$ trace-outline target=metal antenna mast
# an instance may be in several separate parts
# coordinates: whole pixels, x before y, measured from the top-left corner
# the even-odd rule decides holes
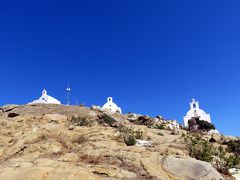
[[[68,87],[66,88],[67,94],[67,105],[70,105],[70,93],[71,89],[69,85],[69,84],[68,82]]]

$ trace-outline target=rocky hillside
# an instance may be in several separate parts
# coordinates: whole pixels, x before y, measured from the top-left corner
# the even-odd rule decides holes
[[[168,130],[167,123],[161,116],[155,122],[150,117],[133,114],[122,115],[118,114],[111,114],[102,111],[96,108],[88,108],[77,106],[49,105],[42,105],[31,105],[17,106],[13,105],[5,106],[0,108],[0,180],[25,180],[32,179],[36,180],[75,179],[89,180],[96,179],[107,179],[111,180],[124,179],[147,179],[151,180],[160,179],[164,180],[173,179],[199,179],[204,180],[217,179],[234,179],[230,176],[219,173],[210,163],[194,159],[192,147],[188,132],[184,130]],[[220,137],[216,136],[213,143],[218,144]],[[207,135],[202,138],[209,139],[213,139],[213,137]]]

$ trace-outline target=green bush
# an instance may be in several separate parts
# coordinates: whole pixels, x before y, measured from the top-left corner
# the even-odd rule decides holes
[[[142,139],[143,137],[143,132],[139,130],[135,131],[134,130],[134,135],[136,139]]]
[[[104,122],[110,125],[116,122],[116,120],[112,117],[107,114],[103,114],[102,118],[104,119]]]
[[[207,162],[211,162],[213,158],[215,152],[215,148],[208,142],[205,140],[201,139],[200,135],[196,134],[195,134],[192,136],[186,135],[184,138],[186,144],[188,149],[189,153],[190,156],[199,160],[205,161]]]
[[[129,135],[124,137],[124,142],[125,142],[127,146],[132,146],[136,144],[136,139],[133,135]]]
[[[162,124],[158,125],[154,125],[153,128],[158,129],[166,129],[166,125]]]
[[[237,155],[240,155],[240,140],[231,140],[225,143],[228,147],[227,149],[228,151],[233,153]]]
[[[220,147],[219,145],[217,153],[218,152],[217,156],[218,155],[221,159],[224,159],[226,155],[226,152],[221,145]]]
[[[187,146],[189,153],[190,156],[199,160],[205,161],[211,163],[215,169],[216,168],[220,173],[227,175],[229,174],[229,169],[235,167],[235,166],[240,164],[240,158],[238,154],[236,153],[239,153],[239,140],[226,142],[223,144],[228,145],[227,149],[224,149],[223,146],[218,146],[220,147],[216,148],[209,142],[201,137],[201,135],[198,131],[194,133],[190,133],[183,135],[182,136]],[[228,156],[227,152],[232,154],[233,155]]]
[[[104,123],[109,125],[111,127],[118,128],[120,125],[120,121],[119,123],[118,119],[113,116],[109,115],[105,113],[104,113],[100,120],[100,123]]]
[[[225,159],[226,162],[229,169],[234,167],[240,163],[240,157],[238,156],[230,155],[232,156],[230,156],[226,158]]]
[[[126,127],[124,126],[120,126],[119,128],[120,136],[124,141],[127,146],[131,146],[136,144],[136,139],[142,139],[142,136],[143,132],[139,130],[135,131],[131,128]]]

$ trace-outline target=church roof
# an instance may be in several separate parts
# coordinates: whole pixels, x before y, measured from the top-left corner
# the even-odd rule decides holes
[[[122,113],[122,111],[120,107],[119,107],[113,102],[112,97],[108,97],[107,99],[107,103],[104,104],[102,108],[102,109],[106,109],[111,111],[114,112],[118,112]]]
[[[45,89],[42,91],[42,95],[39,99],[35,100],[29,104],[39,104],[37,103],[44,104],[61,104],[61,102],[54,98],[48,95],[47,96],[47,92]]]

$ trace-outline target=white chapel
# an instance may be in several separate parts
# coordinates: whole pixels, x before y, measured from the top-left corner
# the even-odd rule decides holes
[[[190,109],[187,113],[185,117],[184,115],[184,126],[187,127],[188,125],[188,121],[192,119],[193,118],[200,118],[198,119],[206,121],[210,123],[211,123],[211,121],[210,114],[208,114],[199,107],[199,102],[198,102],[194,99],[192,99],[192,102],[190,104]]]
[[[42,95],[39,99],[35,100],[34,101],[29,103],[30,104],[36,104],[40,103],[41,104],[61,104],[61,102],[54,98],[48,95],[46,90],[45,89],[42,91]]]
[[[102,108],[104,110],[108,110],[114,113],[116,112],[121,113],[122,113],[122,112],[121,108],[116,105],[113,101],[112,97],[108,97],[107,99],[107,103],[104,104]]]

